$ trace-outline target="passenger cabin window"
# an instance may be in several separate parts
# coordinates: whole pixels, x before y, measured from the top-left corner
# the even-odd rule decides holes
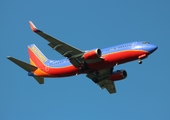
[[[149,42],[142,42],[142,44],[149,44]]]

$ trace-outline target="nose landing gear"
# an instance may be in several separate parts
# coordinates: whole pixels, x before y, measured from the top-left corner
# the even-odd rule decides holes
[[[138,59],[138,63],[141,64],[142,64],[142,60],[140,59]]]
[[[147,58],[147,54],[143,54],[139,56],[138,59],[138,63],[141,64],[142,64],[142,60],[140,59],[144,59]]]

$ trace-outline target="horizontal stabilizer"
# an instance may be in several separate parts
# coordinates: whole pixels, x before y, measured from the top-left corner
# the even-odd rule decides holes
[[[39,84],[44,84],[44,78],[42,77],[38,77],[34,76],[34,77]]]
[[[16,64],[25,70],[29,72],[33,71],[37,69],[38,68],[34,66],[24,62],[15,58],[9,56],[9,57],[6,58],[8,59]]]

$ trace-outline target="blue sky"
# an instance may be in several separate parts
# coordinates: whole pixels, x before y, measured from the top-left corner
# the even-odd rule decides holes
[[[109,0],[105,1],[101,0],[88,0],[84,1],[74,0],[47,0],[31,0],[27,1],[19,0],[11,1],[1,1],[0,13],[1,17],[0,28],[1,33],[0,37],[1,67],[0,92],[0,119],[5,120],[54,120],[58,119],[63,120],[73,120],[77,119],[84,120],[104,119],[129,120],[158,120],[162,119],[166,120],[170,120],[170,95],[169,62],[170,58],[169,54],[170,26],[170,1],[166,0]],[[124,69],[128,72],[128,76],[125,80],[116,82],[117,93],[110,95],[106,90],[102,90],[89,79],[82,75],[65,78],[45,79],[45,85],[40,85],[32,78],[27,76],[27,73],[5,58],[10,55],[29,63],[27,45],[35,43],[43,53],[50,59],[59,59],[64,58],[46,44],[49,43],[31,31],[28,22],[31,19],[38,28],[55,37],[82,50],[97,48],[102,48],[124,43],[136,41],[148,41],[159,46],[158,50],[146,59],[141,66],[136,61],[115,67],[115,70]]]

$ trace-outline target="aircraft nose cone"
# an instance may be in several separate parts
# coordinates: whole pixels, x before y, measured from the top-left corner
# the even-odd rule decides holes
[[[153,51],[157,50],[158,46],[154,45],[153,46]]]
[[[151,44],[150,43],[147,47],[147,51],[151,53],[152,53],[159,48],[158,47],[158,46]]]

